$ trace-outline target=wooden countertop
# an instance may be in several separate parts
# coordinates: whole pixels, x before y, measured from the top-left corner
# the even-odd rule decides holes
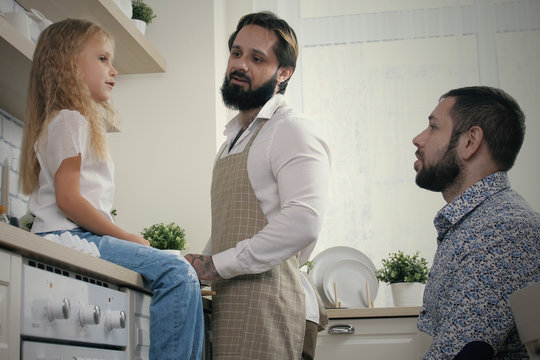
[[[360,318],[392,317],[414,317],[418,315],[422,307],[417,307],[395,307],[373,308],[347,309],[326,309],[329,319]]]
[[[67,247],[61,245],[21,229],[4,223],[0,223],[0,248],[37,261],[42,261],[54,266],[62,267],[68,270],[76,272],[82,275],[87,275],[103,281],[109,282],[121,287],[126,287],[146,293],[151,295],[151,291],[144,287],[141,275],[138,273],[118,265]],[[201,290],[204,311],[210,311],[211,307],[211,301],[208,295],[211,295],[211,291],[205,290]]]
[[[34,260],[46,262],[52,265],[62,267],[83,274],[90,275],[101,280],[113,283],[119,286],[125,286],[137,290],[150,293],[143,285],[142,277],[138,273],[104,260],[61,245],[16,227],[4,223],[0,223],[0,248],[8,250]]]
[[[82,274],[86,274],[117,285],[129,287],[143,292],[150,293],[143,285],[142,278],[138,273],[104,260],[58,244],[26,231],[4,223],[0,223],[0,247],[7,250],[35,260],[46,262]],[[383,308],[337,309],[326,309],[329,319],[358,318],[397,317],[418,316],[421,307],[388,307]],[[210,299],[203,297],[205,307],[209,307]]]

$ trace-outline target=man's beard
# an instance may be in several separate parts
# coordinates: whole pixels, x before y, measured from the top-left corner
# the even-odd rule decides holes
[[[429,190],[439,192],[446,190],[450,185],[454,184],[461,172],[462,168],[461,164],[458,163],[455,146],[451,142],[444,152],[440,150],[441,155],[436,163],[430,166],[426,165],[422,155],[422,167],[418,172],[416,178],[416,184],[420,187]]]
[[[249,89],[244,91],[241,86],[235,84],[231,84],[226,74],[221,90],[221,91],[224,104],[228,107],[235,110],[248,110],[261,107],[274,95],[277,82],[277,70],[272,78],[258,88],[254,90],[251,89],[251,81],[242,72],[235,71],[230,74],[229,78],[235,76],[248,81]]]

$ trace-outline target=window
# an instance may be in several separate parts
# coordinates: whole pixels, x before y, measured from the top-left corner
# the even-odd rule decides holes
[[[453,88],[471,85],[488,85],[502,88],[515,97],[527,116],[527,135],[516,165],[509,173],[512,186],[525,197],[536,210],[540,209],[540,196],[535,185],[540,174],[540,166],[536,158],[540,148],[540,105],[537,99],[540,88],[540,0],[497,1],[481,0],[460,1],[442,0],[329,1],[317,0],[290,0],[254,1],[254,10],[271,10],[287,20],[296,30],[301,46],[298,66],[286,94],[288,103],[305,115],[330,146],[333,157],[332,186],[325,224],[313,255],[331,246],[344,245],[361,249],[379,268],[381,258],[398,249],[412,254],[417,250],[431,262],[436,248],[436,233],[432,222],[436,213],[445,203],[440,193],[434,193],[418,188],[414,182],[415,173],[412,166],[415,159],[412,138],[427,126],[427,117],[436,105],[440,95]],[[388,295],[380,291],[375,306],[392,305]]]

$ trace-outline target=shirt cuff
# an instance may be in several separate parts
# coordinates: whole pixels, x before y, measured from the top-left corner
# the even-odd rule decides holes
[[[215,267],[219,275],[224,279],[228,279],[242,274],[240,273],[238,264],[236,260],[235,252],[235,248],[232,248],[213,255],[212,258]]]

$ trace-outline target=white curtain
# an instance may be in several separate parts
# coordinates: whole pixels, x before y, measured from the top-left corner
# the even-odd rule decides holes
[[[302,112],[329,144],[333,157],[333,176],[326,221],[314,255],[331,246],[342,245],[356,247],[370,257],[377,267],[388,253],[400,250],[411,254],[417,251],[431,262],[436,248],[436,235],[432,222],[435,213],[445,204],[440,194],[419,189],[415,184],[413,137],[427,126],[427,117],[437,103],[439,96],[453,88],[471,85],[487,85],[503,88],[516,98],[527,115],[527,134],[524,146],[515,167],[510,173],[511,184],[527,198],[536,211],[540,209],[540,193],[537,189],[540,167],[537,157],[540,149],[539,98],[540,86],[540,0],[495,1],[411,0],[358,1],[354,0],[282,0],[272,1],[254,0],[254,10],[271,10],[287,20],[296,30],[301,46],[298,66],[287,92],[287,100],[297,111]],[[375,306],[391,305],[388,291],[382,285]]]

